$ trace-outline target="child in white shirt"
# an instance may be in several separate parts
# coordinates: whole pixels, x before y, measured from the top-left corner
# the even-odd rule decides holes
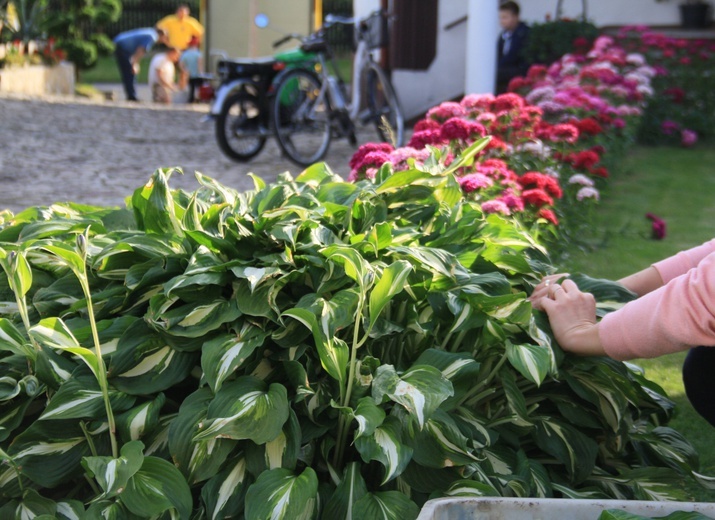
[[[175,65],[179,59],[180,55],[180,51],[175,48],[169,48],[164,52],[156,54],[151,60],[148,75],[148,81],[152,94],[152,98],[154,102],[168,104],[172,103],[172,98],[173,92],[177,90],[175,82],[176,69]]]

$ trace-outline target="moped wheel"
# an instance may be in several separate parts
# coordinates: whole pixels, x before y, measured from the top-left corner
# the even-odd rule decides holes
[[[262,122],[263,118],[259,99],[255,96],[244,92],[240,92],[227,98],[216,120],[216,136],[219,146],[224,154],[234,160],[241,162],[249,160],[258,154],[265,145],[267,138],[267,130]]]
[[[317,76],[308,70],[295,69],[286,73],[280,80],[276,88],[272,113],[273,129],[281,149],[289,159],[301,166],[308,166],[322,159],[327,152],[331,138],[331,110],[326,96],[321,93],[321,84]]]
[[[365,71],[366,77],[366,88],[365,92],[368,111],[367,117],[360,118],[365,122],[371,121],[375,125],[379,135],[383,141],[390,142],[397,147],[404,146],[404,117],[395,91],[383,70],[376,63],[370,63]]]

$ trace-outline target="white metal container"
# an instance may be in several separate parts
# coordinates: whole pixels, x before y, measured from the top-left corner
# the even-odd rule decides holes
[[[474,497],[476,498],[444,498],[427,501],[417,520],[597,520],[602,511],[609,509],[620,509],[631,513],[648,517],[664,516],[677,511],[698,512],[715,520],[715,503],[602,500],[562,499],[547,499]]]

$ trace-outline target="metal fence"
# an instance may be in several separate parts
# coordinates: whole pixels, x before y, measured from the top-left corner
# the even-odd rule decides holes
[[[352,25],[337,24],[330,28],[326,32],[326,38],[334,51],[338,54],[347,54],[351,52],[353,48],[353,33],[354,29]],[[353,0],[323,0],[323,16],[330,14],[351,17],[353,14]]]
[[[123,10],[119,21],[106,27],[106,34],[111,38],[124,31],[137,28],[146,27],[153,27],[161,18],[174,13],[179,3],[177,0],[122,0]],[[200,0],[182,0],[182,4],[188,5],[193,16],[198,18]]]

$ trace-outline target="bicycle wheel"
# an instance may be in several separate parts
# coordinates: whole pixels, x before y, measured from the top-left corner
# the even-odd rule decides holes
[[[331,111],[326,96],[321,91],[320,81],[316,75],[305,69],[294,69],[285,74],[277,86],[272,114],[273,128],[280,147],[290,160],[301,166],[308,166],[322,159],[328,150],[331,138]]]
[[[267,129],[261,123],[261,109],[259,99],[251,94],[241,92],[228,97],[217,117],[215,126],[216,136],[219,146],[225,155],[236,161],[247,161],[259,153],[265,145],[267,137]]]
[[[370,62],[365,71],[366,83],[365,97],[368,111],[366,115],[360,118],[365,122],[373,122],[382,140],[391,143],[397,147],[404,146],[404,117],[395,92],[389,80],[383,70],[375,63]]]

